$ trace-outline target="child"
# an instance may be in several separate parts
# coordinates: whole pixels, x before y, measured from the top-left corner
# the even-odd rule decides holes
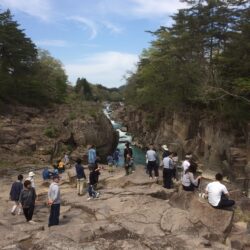
[[[110,154],[107,158],[108,167],[108,171],[111,175],[113,173],[114,169],[113,170],[114,161],[112,156]]]
[[[94,187],[96,186],[99,174],[99,169],[91,168],[89,175],[89,184],[88,188],[89,198],[86,200],[90,200],[94,198],[98,198],[99,197],[99,193],[95,191]]]

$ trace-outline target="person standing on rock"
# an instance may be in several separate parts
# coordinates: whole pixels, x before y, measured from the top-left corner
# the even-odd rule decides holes
[[[88,151],[88,165],[90,171],[96,164],[97,158],[96,152],[95,145],[91,145]]]
[[[82,196],[83,194],[84,184],[86,180],[86,176],[84,171],[84,167],[80,164],[82,163],[81,159],[77,159],[75,167],[77,180],[77,191],[79,196]]]
[[[120,152],[120,151],[117,147],[115,151],[113,154],[114,163],[117,168],[119,164]]]
[[[113,155],[108,155],[107,157],[108,171],[111,175],[112,174],[114,170],[113,165],[114,167],[114,160],[112,156]]]
[[[36,223],[32,220],[32,219],[34,211],[36,198],[37,197],[35,189],[32,186],[32,185],[31,181],[27,180],[25,180],[24,183],[24,188],[21,192],[20,194],[19,201],[22,206],[24,215],[26,219],[26,221],[32,224]]]
[[[173,169],[174,167],[172,157],[172,153],[171,153],[166,157],[164,157],[163,162],[163,187],[169,189],[171,189],[172,183],[173,173]]]
[[[196,172],[196,168],[197,170],[196,164],[191,164],[185,172],[182,178],[182,182],[183,190],[188,191],[194,191],[196,187],[197,188],[199,187],[200,181],[202,177],[203,176],[198,176],[195,180],[194,175]]]
[[[48,227],[59,225],[60,207],[61,200],[60,197],[60,190],[59,185],[60,177],[59,175],[55,175],[54,177],[53,175],[53,181],[50,186],[49,188],[48,195],[48,204],[50,207],[50,213]]]
[[[131,147],[130,146],[129,142],[128,141],[125,145],[124,154],[124,161],[125,165],[126,175],[129,175],[132,171],[133,173],[135,169],[134,168],[133,155],[133,151]]]
[[[95,191],[95,186],[97,185],[98,179],[99,174],[100,174],[98,169],[95,169],[95,167],[91,169],[89,175],[89,183],[88,190],[89,196],[88,200],[90,200],[94,198],[98,198],[99,197],[99,193]]]
[[[169,156],[170,154],[170,152],[167,146],[168,145],[162,145],[163,152],[162,157],[163,160],[164,158]]]
[[[19,199],[21,192],[23,188],[23,182],[22,184],[23,179],[23,175],[19,174],[21,175],[18,175],[17,181],[14,182],[11,187],[10,194],[10,200],[14,202],[15,203],[12,208],[11,210],[11,214],[14,215],[16,214],[16,210],[18,207],[18,213],[20,216],[21,212],[21,208],[19,206]]]
[[[226,187],[226,186],[221,183],[223,179],[223,175],[221,173],[217,173],[215,176],[216,181],[213,182],[208,184],[205,190],[207,197],[208,195],[208,200],[209,204],[215,208],[224,208],[233,206],[235,203],[235,201],[229,199],[229,193]]]
[[[154,151],[154,147],[153,144],[150,144],[149,149],[146,154],[147,157],[146,157],[148,161],[148,170],[150,179],[154,178],[153,177],[152,173],[154,170],[154,175],[156,180],[158,180],[159,174],[157,160],[157,154],[155,150]]]

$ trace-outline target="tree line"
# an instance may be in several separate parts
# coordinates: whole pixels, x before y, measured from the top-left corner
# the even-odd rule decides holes
[[[62,102],[65,98],[67,87],[67,77],[62,67],[62,63],[51,56],[48,51],[39,50],[29,37],[28,38],[17,22],[13,18],[10,11],[0,11],[0,91],[0,100],[4,103],[21,103],[27,105],[42,106],[57,102]]]
[[[181,110],[189,108],[212,111],[211,113],[225,117],[250,120],[250,9],[248,1],[240,0],[182,0],[188,4],[188,8],[182,9],[172,16],[173,22],[171,27],[162,26],[154,32],[150,32],[155,38],[149,49],[145,49],[141,55],[136,71],[128,77],[125,92],[126,101],[150,112],[159,112]]]

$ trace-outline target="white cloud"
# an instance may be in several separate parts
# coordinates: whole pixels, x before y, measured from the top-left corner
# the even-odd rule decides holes
[[[137,62],[138,62],[138,56],[134,54],[117,52],[115,51],[109,51],[100,53],[90,55],[83,59],[82,63],[72,64],[66,64],[65,68],[71,82],[74,83],[78,77],[83,77],[87,78],[89,82],[96,83],[105,84],[105,86],[112,87],[117,87],[124,84],[125,80],[123,78],[125,74],[126,74],[128,70],[134,70]]]
[[[109,13],[113,13],[119,16],[122,16],[128,19],[144,19],[161,18],[175,12],[181,8],[186,7],[186,3],[182,3],[178,0],[125,0],[127,1],[121,0],[112,1],[108,0],[101,0],[98,6],[99,11],[104,15],[106,15]]]
[[[41,40],[39,41],[35,41],[36,45],[41,46],[56,47],[66,47],[70,45],[66,42],[68,41],[62,40]]]
[[[49,0],[0,0],[0,3],[3,7],[8,8],[12,10],[15,10],[20,11],[27,14],[31,16],[34,16],[44,21],[48,21],[50,18],[51,10],[52,8]]]
[[[97,35],[98,31],[97,33],[97,27],[95,23],[91,20],[87,18],[79,16],[73,16],[66,19],[70,20],[75,21],[90,29],[91,33],[90,39],[94,39]]]
[[[148,1],[142,0],[130,0],[136,5],[132,8],[132,12],[139,16],[150,17],[160,16],[165,15],[176,12],[177,10],[186,6],[186,4],[182,3],[178,0],[146,0]]]
[[[113,33],[119,34],[123,32],[121,31],[123,31],[121,27],[119,27],[113,23],[112,23],[109,21],[103,21],[102,24]]]

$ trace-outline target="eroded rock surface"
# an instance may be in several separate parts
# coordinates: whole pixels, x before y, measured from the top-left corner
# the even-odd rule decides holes
[[[0,219],[0,229],[2,237],[0,244],[0,249],[42,249],[57,250],[61,249],[106,250],[125,250],[136,249],[140,250],[191,249],[244,249],[238,247],[247,247],[249,243],[247,236],[247,225],[238,223],[234,228],[235,233],[228,237],[232,225],[233,211],[223,211],[214,209],[207,204],[205,200],[200,200],[197,194],[178,192],[177,189],[167,190],[149,179],[142,168],[137,168],[136,172],[129,176],[124,176],[123,170],[117,169],[114,175],[110,176],[105,169],[102,173],[100,183],[100,198],[87,201],[87,195],[79,197],[73,185],[69,182],[67,173],[64,174],[61,184],[62,201],[60,225],[48,229],[47,224],[49,212],[46,202],[47,187],[43,185],[42,181],[37,179],[37,191],[39,196],[35,212],[34,219],[38,223],[34,225],[26,224],[23,216],[12,216],[10,212],[11,202],[8,201],[8,192],[11,179],[1,179],[1,186],[3,190],[0,195],[1,208]],[[243,226],[246,230],[237,237],[237,233]],[[224,243],[227,238],[227,244]]]

